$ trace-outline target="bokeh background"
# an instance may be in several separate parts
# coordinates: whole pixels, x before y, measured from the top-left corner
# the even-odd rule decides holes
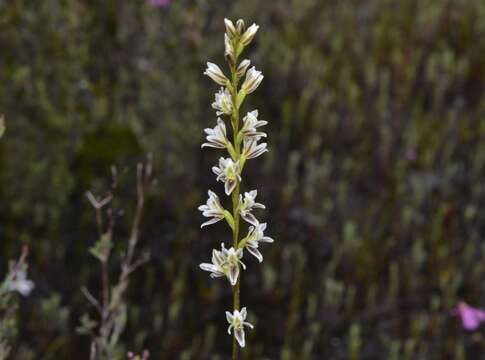
[[[76,334],[80,314],[91,311],[79,288],[84,285],[99,291],[99,266],[87,250],[97,239],[94,215],[83,193],[90,189],[100,196],[110,185],[110,168],[114,163],[122,173],[118,201],[125,214],[117,220],[117,252],[123,249],[133,212],[136,163],[152,153],[155,179],[149,191],[140,244],[152,254],[151,261],[134,275],[129,294],[129,320],[121,341],[126,350],[149,349],[154,359],[226,359],[231,349],[223,311],[232,307],[228,282],[212,280],[197,267],[228,234],[222,223],[200,231],[202,218],[196,207],[205,201],[207,188],[222,192],[209,169],[221,153],[200,150],[204,128],[215,124],[215,113],[210,107],[217,86],[202,74],[207,60],[223,64],[223,17],[242,18],[262,26],[247,55],[266,77],[259,90],[247,100],[245,111],[257,108],[266,121],[270,152],[247,165],[243,188],[257,188],[267,210],[259,214],[276,242],[263,248],[265,260],[261,266],[251,257],[242,278],[242,303],[249,308],[249,320],[257,326],[249,335],[243,359],[476,359],[483,355],[485,340],[481,332],[465,332],[451,312],[459,300],[485,307],[485,2],[480,0],[277,0],[173,0],[157,6],[147,1],[85,0],[0,1],[0,112],[6,115],[7,130],[0,144],[0,245],[2,274],[23,243],[30,245],[30,275],[37,285],[34,293],[21,301],[19,332],[13,359],[87,359],[90,339]],[[113,256],[112,271],[117,272],[118,256]]]

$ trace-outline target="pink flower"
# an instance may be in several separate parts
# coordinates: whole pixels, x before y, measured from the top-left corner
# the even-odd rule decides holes
[[[155,7],[168,7],[170,5],[171,1],[172,0],[149,0],[150,4]]]
[[[465,330],[475,330],[479,327],[482,322],[485,322],[485,311],[483,310],[477,309],[470,306],[464,302],[459,302],[457,306],[454,311],[454,315],[459,316],[462,322],[462,325]]]

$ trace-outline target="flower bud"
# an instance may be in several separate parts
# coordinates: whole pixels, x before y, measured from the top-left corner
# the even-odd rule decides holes
[[[224,74],[220,68],[216,64],[209,62],[207,62],[207,68],[205,72],[202,74],[209,76],[212,80],[218,84],[223,86],[227,85],[228,79]]]
[[[219,116],[224,114],[229,116],[232,114],[233,110],[233,106],[230,91],[226,88],[221,88],[215,95],[215,100],[212,104],[212,107],[216,110],[216,114]]]
[[[246,59],[245,59],[238,65],[237,70],[237,76],[239,77],[243,77],[245,74],[250,64],[250,60]]]
[[[224,20],[226,30],[226,34],[232,39],[236,37],[238,34],[236,29],[232,21],[226,18]]]
[[[226,59],[232,64],[234,64],[236,61],[236,57],[235,50],[233,44],[233,43],[228,35],[229,34],[224,34],[225,55]]]
[[[240,41],[242,46],[246,46],[251,42],[259,28],[259,26],[255,24],[253,24],[246,30],[242,36]]]
[[[246,28],[244,21],[242,19],[238,19],[236,23],[236,28],[239,35],[243,34],[245,32]]]
[[[262,81],[264,77],[261,73],[261,72],[256,70],[254,66],[247,71],[245,80],[241,87],[245,94],[249,94],[256,90],[259,85]]]

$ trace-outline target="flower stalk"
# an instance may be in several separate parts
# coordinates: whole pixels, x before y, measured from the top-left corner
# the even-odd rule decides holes
[[[233,300],[233,312],[226,311],[226,318],[229,324],[228,333],[233,336],[232,360],[237,360],[239,347],[246,347],[244,327],[254,328],[251,324],[245,321],[247,314],[246,306],[241,309],[240,293],[241,273],[247,267],[241,260],[246,250],[262,263],[263,257],[258,248],[259,242],[272,242],[272,239],[264,235],[266,224],[260,224],[252,212],[253,209],[265,209],[264,205],[254,201],[258,192],[254,190],[241,194],[242,173],[247,160],[256,158],[267,151],[267,143],[258,143],[267,135],[256,128],[266,125],[266,121],[258,120],[258,110],[250,111],[240,122],[240,109],[247,96],[256,90],[264,77],[254,66],[250,68],[250,60],[246,59],[239,62],[239,58],[245,47],[251,43],[259,27],[254,23],[247,30],[243,20],[238,20],[235,25],[231,20],[224,19],[226,31],[224,36],[225,56],[231,74],[227,77],[218,65],[208,62],[204,74],[211,78],[215,83],[222,86],[215,95],[215,100],[212,105],[218,117],[216,127],[205,129],[207,141],[201,147],[224,149],[228,152],[229,158],[220,157],[218,165],[212,168],[213,173],[217,176],[216,180],[224,183],[224,192],[231,200],[232,213],[225,209],[215,193],[209,189],[209,197],[206,204],[199,207],[203,216],[210,218],[201,227],[215,223],[225,219],[232,232],[232,245],[228,250],[222,242],[220,250],[214,249],[212,253],[212,263],[200,263],[200,269],[210,272],[212,278],[226,277],[232,286]],[[248,223],[248,235],[241,240],[241,219]],[[226,125],[225,121],[230,122],[230,127]],[[232,132],[229,137],[228,127]]]

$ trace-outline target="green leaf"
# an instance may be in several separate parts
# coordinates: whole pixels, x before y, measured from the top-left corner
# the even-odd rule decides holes
[[[89,248],[89,252],[96,258],[100,261],[102,262],[106,262],[109,257],[111,250],[112,246],[111,237],[108,233],[104,234],[103,234],[99,240],[93,246]]]
[[[81,335],[87,335],[91,333],[93,329],[97,326],[97,322],[91,319],[89,315],[88,314],[84,314],[80,319],[81,324],[76,328],[76,332]]]

